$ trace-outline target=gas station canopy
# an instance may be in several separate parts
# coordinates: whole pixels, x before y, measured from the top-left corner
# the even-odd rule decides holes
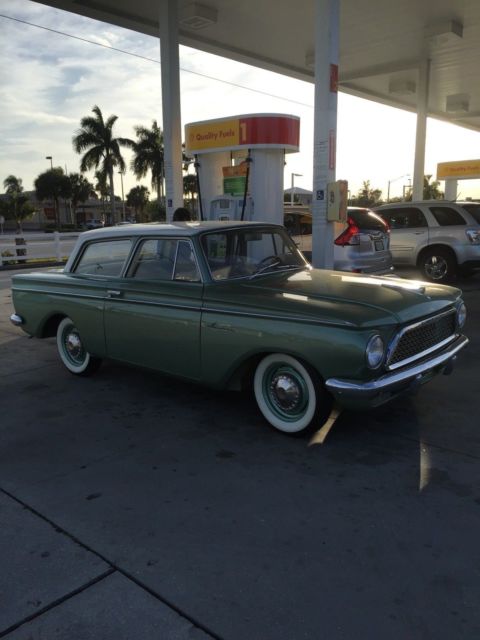
[[[416,111],[419,85],[419,63],[426,55],[430,60],[430,81],[427,114],[480,132],[480,87],[478,65],[480,58],[480,0],[342,0],[340,18],[339,87],[341,91],[389,105]],[[181,44],[307,81],[314,81],[314,0],[304,0],[294,3],[289,0],[205,0],[198,2],[178,0],[179,39]],[[42,3],[157,37],[159,33],[159,6],[165,0],[49,0]]]

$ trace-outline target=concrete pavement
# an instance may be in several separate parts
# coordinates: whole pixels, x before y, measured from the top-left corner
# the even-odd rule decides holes
[[[10,324],[9,271],[0,273],[0,502],[0,637],[23,639],[221,638],[226,640],[371,639],[447,640],[480,637],[480,526],[479,437],[477,403],[480,344],[480,275],[462,283],[470,313],[466,332],[472,340],[452,376],[437,378],[418,394],[365,414],[342,413],[324,445],[309,447],[307,441],[285,438],[267,428],[250,398],[235,393],[220,393],[107,362],[95,377],[80,380],[68,374],[59,363],[53,340],[30,340]]]

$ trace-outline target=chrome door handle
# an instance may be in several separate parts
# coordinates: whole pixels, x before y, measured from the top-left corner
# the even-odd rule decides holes
[[[113,298],[117,298],[122,296],[122,291],[118,290],[107,290],[107,297]]]
[[[214,323],[209,323],[208,322],[207,327],[214,329],[222,330],[227,331],[233,331],[233,329],[232,325],[228,324],[213,322]]]

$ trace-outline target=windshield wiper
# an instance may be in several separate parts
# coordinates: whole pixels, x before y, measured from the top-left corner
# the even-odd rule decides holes
[[[268,264],[261,267],[250,276],[250,280],[251,279],[271,269],[276,271],[280,271],[296,269],[303,269],[305,265],[287,265],[283,264],[279,259],[277,262],[273,262]]]

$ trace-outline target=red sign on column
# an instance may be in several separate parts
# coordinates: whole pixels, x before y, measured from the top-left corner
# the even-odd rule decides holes
[[[330,64],[330,92],[337,93],[338,91],[338,65],[334,64]]]

